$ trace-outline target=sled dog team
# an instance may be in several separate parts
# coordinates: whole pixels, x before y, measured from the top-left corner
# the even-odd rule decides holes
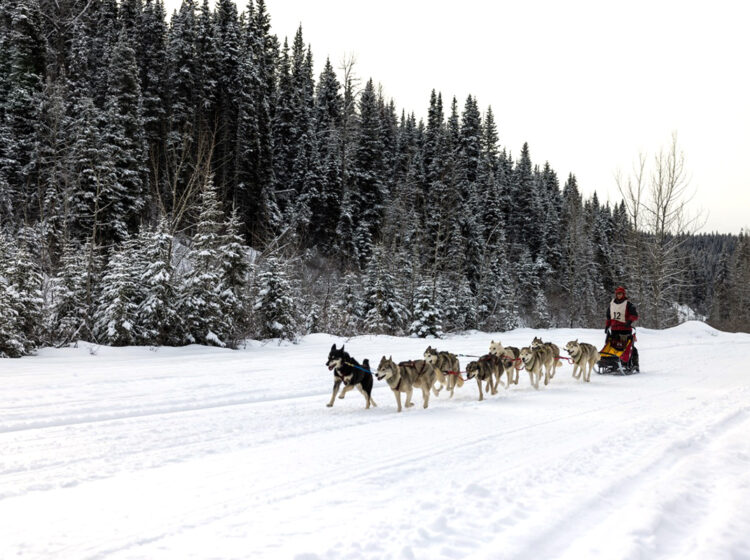
[[[335,374],[332,396],[327,406],[332,407],[336,397],[343,398],[347,392],[356,387],[366,400],[366,407],[377,406],[371,395],[373,384],[373,373],[380,380],[385,380],[395,396],[398,412],[402,411],[401,393],[405,394],[405,407],[413,406],[411,400],[414,389],[421,389],[424,409],[428,407],[431,390],[436,397],[443,388],[453,396],[455,389],[463,386],[459,361],[456,355],[446,351],[440,351],[428,345],[422,359],[395,363],[391,358],[383,356],[376,370],[371,372],[369,361],[365,359],[361,364],[344,350],[344,346],[338,349],[334,343],[329,353],[326,365]],[[506,389],[512,384],[518,384],[520,370],[525,369],[529,374],[531,385],[538,390],[540,381],[547,385],[562,364],[559,347],[536,336],[530,346],[519,349],[511,346],[505,347],[499,342],[491,341],[488,353],[467,364],[465,372],[468,379],[476,379],[479,392],[479,401],[484,400],[484,393],[495,395],[500,384]],[[599,358],[599,352],[593,345],[575,340],[567,343],[565,349],[573,366],[573,378],[589,382],[591,371]],[[501,381],[504,373],[506,381]]]

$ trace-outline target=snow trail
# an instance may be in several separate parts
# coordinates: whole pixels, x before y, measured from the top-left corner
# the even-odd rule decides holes
[[[479,400],[475,382],[466,383],[452,398],[432,396],[427,411],[418,406],[397,414],[394,396],[384,383],[376,381],[373,395],[379,407],[365,411],[363,397],[356,390],[326,409],[333,378],[323,364],[335,337],[313,334],[296,345],[253,344],[237,352],[196,346],[179,349],[115,348],[43,350],[39,356],[0,363],[0,557],[5,558],[390,558],[750,558],[750,388],[743,360],[750,350],[750,335],[724,334],[698,322],[663,331],[638,331],[643,374],[628,377],[594,376],[589,384],[571,379],[572,366],[565,363],[549,386],[534,391],[522,371],[519,384]],[[468,333],[438,341],[437,348],[481,356],[498,337],[505,345],[524,346],[537,334],[562,346],[571,339],[601,343],[600,331],[520,329],[509,333]],[[431,340],[367,336],[346,341],[347,352],[375,364],[384,353],[398,360],[419,358]]]

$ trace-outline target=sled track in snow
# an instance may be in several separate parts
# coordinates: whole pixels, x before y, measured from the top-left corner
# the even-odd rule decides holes
[[[532,432],[543,427],[599,413],[616,408],[626,408],[635,403],[660,399],[666,394],[673,393],[675,388],[650,394],[646,396],[641,395],[619,403],[615,406],[608,404],[591,408],[578,412],[559,415],[515,428],[498,431],[491,431],[471,436],[469,440],[464,432],[455,436],[461,442],[449,445],[444,442],[438,447],[431,443],[423,448],[418,447],[406,455],[392,456],[376,464],[360,464],[344,465],[345,457],[339,457],[337,465],[332,472],[324,474],[323,479],[335,481],[331,485],[338,484],[337,472],[351,473],[349,480],[365,479],[384,469],[391,470],[425,459],[434,459],[440,456],[468,450],[481,445],[487,445],[488,441],[497,441],[512,435],[528,431]],[[272,493],[277,501],[298,496],[306,492],[321,490],[321,487],[303,488],[312,480],[319,480],[322,474],[318,472],[315,476],[299,479],[292,483],[288,480],[281,485],[265,489],[264,492]],[[468,402],[463,401],[464,407],[471,407],[479,403],[475,401]],[[389,416],[378,416],[382,424],[389,422]],[[680,389],[701,382],[697,381],[693,383],[683,384]],[[519,458],[518,465],[525,463],[525,458]],[[413,413],[431,413],[429,409],[425,412],[418,410]],[[258,500],[265,501],[268,496],[258,497]]]
[[[676,470],[692,468],[696,459],[712,463],[716,462],[706,450],[713,446],[718,438],[741,425],[748,423],[750,407],[744,407],[725,414],[710,425],[702,426],[698,420],[694,423],[705,428],[700,434],[691,433],[674,441],[667,447],[638,466],[634,472],[630,467],[603,487],[598,489],[570,511],[558,513],[559,520],[552,525],[528,527],[531,538],[525,541],[532,544],[516,549],[506,550],[508,557],[525,558],[529,557],[552,558],[559,556],[571,546],[569,528],[573,526],[591,528],[602,526],[602,531],[606,532],[608,523],[616,522],[619,509],[628,509],[623,505],[641,501],[644,496],[652,496],[653,501],[666,498],[668,502],[685,495],[695,497],[693,488],[675,488],[672,473]],[[686,500],[681,512],[682,516],[692,519],[690,525],[680,525],[680,532],[687,537],[711,512],[701,508],[697,500]],[[640,531],[640,538],[654,540],[654,530],[659,528],[659,513],[669,516],[662,511],[655,514],[656,519],[644,519],[642,523],[650,525]],[[650,439],[660,439],[660,435],[652,432]],[[596,556],[592,550],[582,557]],[[606,515],[602,515],[602,504],[605,504]],[[674,558],[682,555],[673,551]],[[709,475],[711,469],[704,467]],[[666,497],[658,495],[661,490]]]
[[[19,422],[15,425],[0,427],[0,434],[19,432],[41,429],[92,424],[157,416],[205,411],[213,409],[237,407],[252,405],[260,405],[270,403],[310,398],[310,395],[296,395],[275,398],[253,399],[242,399],[222,401],[207,404],[171,406],[167,405],[137,412],[130,412],[124,411],[120,413],[104,414],[94,414],[84,417],[72,416],[55,420],[30,422]]]

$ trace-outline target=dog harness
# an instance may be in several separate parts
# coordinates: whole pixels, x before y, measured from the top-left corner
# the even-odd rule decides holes
[[[527,362],[523,362],[526,367],[529,371],[532,371],[535,364],[538,358],[536,353],[531,353],[532,359],[529,365],[525,363]]]

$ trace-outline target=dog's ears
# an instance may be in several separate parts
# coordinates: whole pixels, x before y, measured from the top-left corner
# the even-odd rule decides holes
[[[392,354],[389,358],[390,361],[392,361]]]
[[[335,351],[336,349],[336,347],[335,342],[332,346],[331,351]]]

